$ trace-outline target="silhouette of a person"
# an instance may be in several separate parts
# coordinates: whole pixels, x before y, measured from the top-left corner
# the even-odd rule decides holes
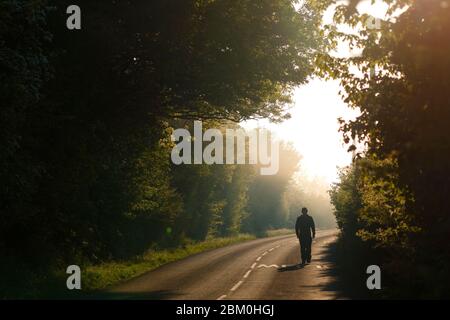
[[[308,210],[305,206],[302,210],[302,214],[297,219],[295,227],[297,237],[300,243],[300,249],[302,264],[309,263],[311,262],[311,251],[312,239],[315,238],[315,226],[313,218],[307,214]]]

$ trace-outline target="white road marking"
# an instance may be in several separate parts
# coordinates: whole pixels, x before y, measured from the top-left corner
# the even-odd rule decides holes
[[[236,286],[232,286],[234,287],[229,291],[234,291],[244,282],[242,280],[240,281],[236,284],[234,285]]]
[[[232,292],[236,291],[239,287],[250,274],[257,264],[255,261],[251,266],[249,270],[247,271],[243,277],[243,280],[241,280],[233,286],[230,290],[230,292]],[[264,256],[275,249],[280,247],[282,245],[278,245],[262,253],[262,255],[256,258],[256,261],[260,261],[262,258]],[[269,268],[273,267],[275,268],[279,268],[279,266],[275,264],[268,266],[264,264],[262,264],[258,266],[258,268],[262,267]],[[228,296],[226,295],[222,295],[216,300],[222,300]],[[285,268],[285,265],[281,266]]]
[[[269,265],[270,266],[263,264],[261,264],[257,267],[259,268],[263,268],[261,267],[268,268],[272,268],[270,267],[279,268],[279,266],[275,264]]]

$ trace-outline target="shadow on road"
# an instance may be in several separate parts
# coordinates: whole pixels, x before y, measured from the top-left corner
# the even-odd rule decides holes
[[[334,292],[336,299],[369,299],[374,298],[369,293],[369,291],[366,286],[366,278],[365,269],[360,267],[358,262],[357,257],[347,257],[341,247],[339,239],[326,245],[325,249],[319,260],[315,260],[316,267],[320,270],[321,277],[326,277],[332,281],[327,281],[325,285],[310,287],[316,287],[322,291]]]
[[[293,265],[288,265],[278,268],[278,272],[295,271],[301,269],[302,269],[306,266],[305,265],[299,264],[291,264]]]

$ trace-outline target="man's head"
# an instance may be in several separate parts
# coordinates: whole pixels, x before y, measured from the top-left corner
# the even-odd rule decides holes
[[[305,207],[303,207],[301,211],[303,215],[306,215],[308,211],[309,210]]]

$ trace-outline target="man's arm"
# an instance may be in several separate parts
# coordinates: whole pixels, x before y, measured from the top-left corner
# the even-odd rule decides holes
[[[315,238],[315,232],[316,234],[315,229],[315,225],[314,220],[311,216],[311,229],[313,234],[313,238]]]
[[[297,218],[295,225],[295,231],[298,239],[299,235],[298,231],[299,225],[299,219]]]

